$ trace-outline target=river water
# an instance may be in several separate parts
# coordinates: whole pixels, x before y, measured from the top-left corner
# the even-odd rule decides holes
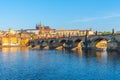
[[[120,80],[120,53],[116,52],[109,52],[103,51],[105,52],[87,51],[78,51],[74,52],[68,51],[46,50],[30,50],[27,48],[17,48],[13,47],[15,48],[4,48],[0,49],[0,80]]]

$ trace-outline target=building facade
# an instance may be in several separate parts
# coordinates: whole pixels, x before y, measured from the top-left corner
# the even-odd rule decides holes
[[[55,33],[56,29],[53,29],[48,26],[44,26],[41,24],[37,25],[36,26],[36,30],[38,30],[42,33]]]
[[[94,33],[92,29],[88,29],[90,30],[56,30],[56,36],[62,37],[61,36],[67,37],[72,36],[85,36],[86,34],[90,35],[94,35]]]

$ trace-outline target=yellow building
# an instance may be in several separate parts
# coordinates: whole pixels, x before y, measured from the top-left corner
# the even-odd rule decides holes
[[[3,37],[2,38],[2,46],[26,46],[27,42],[28,44],[29,38],[22,38],[14,36],[11,36],[7,37],[9,36],[5,36]]]
[[[21,38],[20,45],[21,46],[26,46],[27,42],[28,44],[29,39],[27,38],[23,38],[22,40]]]
[[[19,46],[20,44],[20,40],[15,36],[3,36],[2,39],[2,46]]]
[[[9,29],[8,33],[7,31],[5,35],[1,37],[1,46],[26,46],[26,45],[28,42],[30,38],[31,37],[27,34],[23,33],[19,34],[20,33],[17,34],[14,30],[10,29]]]

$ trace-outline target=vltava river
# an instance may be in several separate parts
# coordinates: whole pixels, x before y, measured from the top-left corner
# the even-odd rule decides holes
[[[30,50],[27,48],[3,48],[1,49],[0,50],[0,80],[120,80],[120,53],[114,52],[109,52],[109,53],[105,51],[105,52],[86,51],[78,51],[74,52],[66,51],[48,50]]]

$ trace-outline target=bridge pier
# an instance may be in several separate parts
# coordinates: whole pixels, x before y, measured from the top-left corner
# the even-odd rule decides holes
[[[63,46],[59,46],[54,49],[58,50],[63,50]]]
[[[120,43],[119,41],[119,43],[115,41],[112,41],[108,43],[107,48],[108,51],[120,51],[120,45],[119,47]]]
[[[37,41],[33,40],[28,43],[29,46],[27,47],[34,49],[40,49],[40,46]]]
[[[58,44],[58,46],[54,49],[58,50],[62,50],[66,48],[66,42],[65,42]]]
[[[46,46],[42,49],[49,50],[51,48],[48,46]]]
[[[82,41],[75,44],[77,45],[71,49],[72,51],[81,50],[82,48]]]
[[[32,49],[40,49],[40,45],[34,45],[36,46],[32,47]]]

